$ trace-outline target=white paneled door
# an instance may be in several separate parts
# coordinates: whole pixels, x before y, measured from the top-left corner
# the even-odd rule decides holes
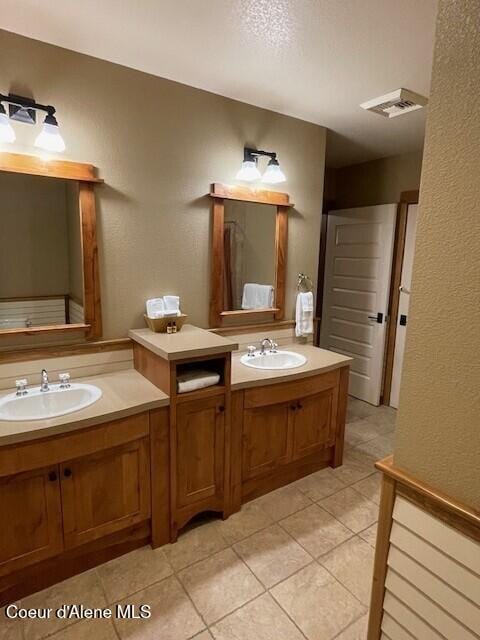
[[[375,206],[331,211],[328,218],[324,290],[321,332],[321,347],[353,357],[350,369],[349,394],[375,405],[380,403],[390,283],[397,204],[387,204]]]
[[[396,333],[390,399],[390,406],[398,409],[401,378],[402,374],[405,344],[406,338],[408,314],[412,276],[417,220],[418,205],[414,204],[408,206],[405,246],[403,259],[400,291]]]

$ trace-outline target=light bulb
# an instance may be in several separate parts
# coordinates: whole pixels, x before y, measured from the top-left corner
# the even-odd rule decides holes
[[[42,130],[35,140],[35,146],[50,152],[63,152],[66,148],[65,143],[59,131],[58,123],[56,119],[53,115],[47,115],[43,125]]]
[[[261,179],[262,183],[275,184],[281,183],[286,181],[286,177],[281,169],[277,160],[272,159],[269,163],[266,170]]]
[[[0,142],[10,143],[14,142],[16,138],[14,130],[10,123],[5,111],[4,107],[0,103]]]
[[[250,182],[261,179],[261,174],[257,167],[256,162],[248,160],[242,162],[242,166],[236,175],[236,179]]]

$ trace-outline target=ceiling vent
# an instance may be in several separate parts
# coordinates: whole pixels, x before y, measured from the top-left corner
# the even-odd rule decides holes
[[[368,101],[361,104],[360,107],[364,109],[378,114],[388,118],[394,117],[419,109],[427,105],[428,99],[421,95],[403,88],[402,88],[385,95]]]

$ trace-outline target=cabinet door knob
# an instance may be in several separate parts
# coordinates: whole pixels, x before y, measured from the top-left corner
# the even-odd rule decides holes
[[[293,412],[294,411],[298,408],[298,405],[292,404],[291,406],[290,404],[290,408]]]
[[[63,473],[64,477],[70,477],[72,474],[72,472],[70,468],[65,468]]]
[[[225,407],[222,405],[218,407],[219,412],[223,412],[225,411]]]
[[[300,402],[298,403],[297,404],[297,409],[302,409],[303,407],[303,406]]]
[[[57,473],[54,471],[50,471],[48,475],[48,480],[51,482],[55,482],[57,479]]]

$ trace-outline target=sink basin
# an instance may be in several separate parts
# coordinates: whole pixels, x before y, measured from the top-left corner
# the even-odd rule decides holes
[[[77,383],[72,383],[70,388],[61,390],[58,386],[52,385],[49,391],[41,392],[39,387],[30,389],[26,396],[17,396],[14,392],[0,399],[0,420],[11,421],[24,421],[48,419],[68,414],[85,408],[99,400],[102,395],[101,389],[93,385]]]
[[[267,352],[263,355],[257,350],[253,356],[246,354],[241,357],[240,362],[246,366],[259,369],[274,370],[282,370],[295,368],[301,366],[307,362],[307,358],[300,354],[294,352],[288,351]]]

